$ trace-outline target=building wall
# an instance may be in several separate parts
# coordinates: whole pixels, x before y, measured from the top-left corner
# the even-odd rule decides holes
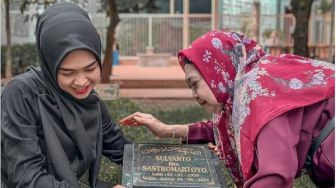
[[[174,54],[176,50],[182,48],[179,42],[183,42],[182,29],[183,25],[182,18],[182,14],[164,14],[120,14],[120,18],[125,20],[119,24],[116,36],[126,46],[120,46],[125,55],[135,55],[136,51],[143,52],[148,44],[148,20],[150,16],[153,23],[153,44],[160,53],[170,52]],[[263,35],[268,30],[274,30],[280,32],[281,40],[288,45],[292,42],[291,35],[294,31],[294,19],[284,16],[286,6],[290,5],[290,0],[259,0],[261,8],[260,27],[260,42],[262,45],[266,41]],[[253,15],[251,16],[253,9],[253,1],[249,0],[217,0],[222,3],[221,16],[221,28],[237,31],[248,31],[253,33],[255,28]],[[23,16],[19,10],[21,0],[13,0],[11,6],[11,20],[12,44],[35,43],[34,29],[35,30],[36,17],[30,18],[26,21],[26,15],[33,15],[37,12],[42,11],[44,7],[33,5],[30,6]],[[313,5],[311,18],[309,42],[313,44],[330,44],[331,15],[321,15],[318,10],[320,0],[316,0]],[[99,1],[89,0],[79,0],[78,4],[89,12],[89,14],[102,37],[103,45],[105,45],[106,31],[106,27],[109,21],[104,12],[97,13],[101,7]],[[205,32],[211,29],[211,19],[210,14],[190,14],[190,42],[198,37],[200,33]],[[1,18],[1,43],[3,46],[6,42],[4,7],[2,5]],[[139,25],[144,31],[145,37],[138,36],[142,32],[136,32]],[[178,38],[178,42],[169,43],[174,40],[169,40],[169,37]],[[175,0],[175,9],[177,4],[182,2],[182,0]],[[203,0],[197,0],[199,4]],[[135,49],[127,49],[130,46]],[[69,0],[58,0],[61,1],[71,1]],[[196,1],[190,0],[191,3]],[[276,7],[280,4],[280,8]]]

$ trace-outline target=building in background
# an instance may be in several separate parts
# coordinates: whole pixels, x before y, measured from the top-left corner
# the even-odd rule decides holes
[[[272,32],[276,32],[281,46],[293,46],[292,33],[294,32],[295,20],[291,14],[286,14],[290,4],[290,0],[182,0],[152,0],[150,7],[140,3],[141,1],[128,1],[135,6],[128,7],[123,4],[118,6],[120,10],[119,16],[121,20],[117,28],[116,38],[119,44],[121,56],[135,56],[139,53],[145,53],[147,48],[153,48],[155,53],[170,53],[173,57],[181,49],[186,47],[195,39],[207,31],[214,29],[221,29],[241,32],[257,40],[260,44],[265,45],[267,40],[272,36]],[[44,7],[40,5],[30,5],[23,16],[19,9],[21,4],[21,0],[12,0],[10,13],[11,17],[12,44],[35,43],[34,31],[37,15],[43,13]],[[320,5],[323,0],[315,0],[312,6],[309,35],[309,45],[314,46],[326,46],[330,44],[331,40],[331,12],[327,13],[322,13],[320,9]],[[102,11],[100,1],[92,0],[77,0],[76,2],[87,11],[101,36],[103,45],[105,45],[106,31],[109,21],[104,11]],[[4,45],[6,41],[5,34],[5,27],[1,27],[1,44]],[[2,25],[4,25],[4,9],[1,18]],[[70,0],[57,0],[60,1],[72,1]],[[184,7],[189,7],[186,12]],[[255,9],[259,6],[259,12]]]
[[[226,30],[233,30],[244,33],[248,35],[252,35],[255,34],[255,25],[257,21],[255,21],[256,17],[255,7],[255,3],[259,3],[260,8],[259,13],[260,18],[258,22],[259,24],[258,30],[259,32],[259,36],[249,36],[251,37],[261,39],[257,42],[264,43],[269,34],[273,31],[281,32],[281,30],[284,30],[286,19],[284,16],[286,7],[288,7],[290,3],[290,0],[260,0],[256,1],[246,0],[222,0],[222,18],[221,27]]]

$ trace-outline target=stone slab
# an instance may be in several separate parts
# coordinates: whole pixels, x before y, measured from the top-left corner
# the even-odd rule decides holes
[[[227,188],[224,178],[221,175],[221,181],[218,180],[217,172],[218,170],[218,159],[212,155],[206,146],[202,145],[176,145],[166,144],[168,145],[160,144],[129,144],[125,146],[123,164],[123,175],[122,184],[129,188],[142,188],[146,187],[155,188],[217,188]]]

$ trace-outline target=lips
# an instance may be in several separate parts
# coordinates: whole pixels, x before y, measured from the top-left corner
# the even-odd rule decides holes
[[[86,88],[80,89],[75,89],[75,93],[77,94],[81,94],[79,95],[87,93],[89,89],[89,86],[84,87]]]

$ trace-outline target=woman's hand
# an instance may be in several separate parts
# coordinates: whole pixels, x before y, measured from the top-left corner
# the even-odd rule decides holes
[[[209,150],[213,151],[215,154],[220,155],[219,151],[218,146],[215,145],[211,142],[208,143]]]
[[[119,121],[119,123],[122,125],[133,126],[142,126],[142,125],[148,128],[155,136],[160,138],[171,137],[173,132],[172,127],[173,126],[169,126],[163,123],[154,117],[153,115],[139,112],[137,112],[133,114],[126,117]]]
[[[126,188],[126,187],[119,185],[117,185],[112,188]]]

